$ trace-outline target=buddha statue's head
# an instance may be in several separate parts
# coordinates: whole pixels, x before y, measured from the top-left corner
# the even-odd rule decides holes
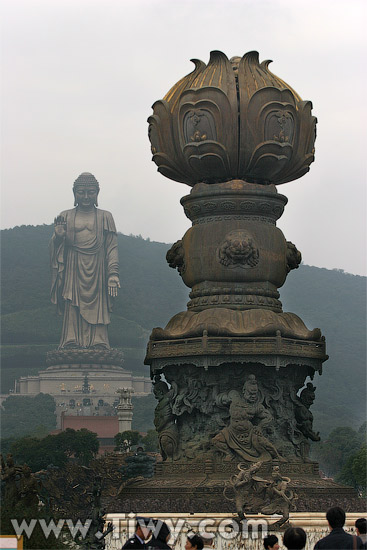
[[[99,184],[94,175],[90,173],[84,172],[76,179],[73,186],[74,199],[74,206],[79,206],[84,209],[90,209],[98,205]]]

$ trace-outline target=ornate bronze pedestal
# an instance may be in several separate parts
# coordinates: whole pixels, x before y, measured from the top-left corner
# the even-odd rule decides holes
[[[309,440],[318,441],[320,436],[313,429],[310,409],[315,397],[314,375],[326,360],[325,341],[319,329],[309,330],[296,314],[283,312],[278,290],[284,283],[289,272],[301,263],[301,254],[276,226],[287,202],[286,197],[278,193],[275,185],[298,178],[308,171],[313,158],[316,119],[311,114],[311,103],[304,101],[285,83],[268,70],[269,62],[259,63],[256,51],[230,61],[220,52],[212,52],[209,65],[195,60],[196,70],[176,84],[164,98],[154,104],[149,129],[153,158],[163,175],[192,186],[191,193],[180,200],[193,227],[166,253],[169,266],[177,269],[184,282],[191,290],[187,311],[176,314],[165,327],[152,330],[145,362],[150,365],[157,405],[155,419],[163,461],[157,464],[155,479],[128,485],[122,492],[123,511],[204,512],[246,511],[287,514],[284,509],[324,510],[331,493],[350,499],[354,493],[331,482],[321,482],[317,465],[309,459]]]

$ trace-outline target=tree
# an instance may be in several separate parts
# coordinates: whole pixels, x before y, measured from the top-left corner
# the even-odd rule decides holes
[[[329,476],[334,477],[343,469],[349,458],[359,451],[364,441],[363,435],[360,431],[356,432],[353,428],[347,427],[339,427],[334,429],[326,440],[312,447],[312,457],[318,461],[322,470]]]
[[[38,433],[47,433],[51,430],[56,428],[56,406],[54,398],[47,394],[41,393],[34,397],[10,395],[3,403],[3,408],[1,422],[2,437],[6,438],[11,437],[17,438]]]
[[[123,452],[127,452],[130,451],[132,446],[141,443],[141,434],[137,431],[129,430],[121,433],[116,434],[114,438],[116,446],[115,450],[119,450]]]
[[[18,439],[11,445],[10,450],[16,462],[21,464],[26,463],[30,467],[32,471],[38,471],[42,469],[46,469],[51,464],[61,468],[67,463],[67,457],[63,451],[63,450],[58,447],[56,437],[58,436],[47,436],[46,438],[40,439],[32,437],[26,437]]]
[[[148,478],[153,477],[154,473],[154,466],[157,458],[148,455],[148,454],[143,452],[139,452],[131,456],[127,456],[125,460],[126,465],[121,467],[122,476],[124,480],[131,479],[137,477],[143,477]]]
[[[336,478],[337,481],[354,487],[356,489],[364,496],[366,495],[367,475],[366,469],[367,457],[367,448],[365,444],[358,451],[348,458],[341,471]]]
[[[58,445],[63,451],[68,458],[74,457],[80,465],[88,466],[90,462],[97,454],[99,447],[99,443],[96,434],[84,428],[77,431],[68,427],[67,429],[56,436]]]
[[[143,437],[141,441],[144,446],[145,451],[152,452],[157,452],[159,447],[158,440],[158,434],[156,430],[152,429],[153,430],[148,430],[147,435]]]
[[[64,467],[69,459],[73,457],[81,465],[88,466],[90,462],[96,455],[98,451],[99,445],[96,434],[83,428],[77,431],[68,428],[67,430],[56,435],[49,435],[41,439],[30,437],[25,437],[17,440],[10,446],[10,451],[18,463],[27,463],[33,471],[45,469],[51,464],[60,468]]]

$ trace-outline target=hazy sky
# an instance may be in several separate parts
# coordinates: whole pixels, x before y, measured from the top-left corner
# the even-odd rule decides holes
[[[366,95],[366,0],[169,0],[2,0],[2,229],[17,225],[50,223],[59,211],[73,206],[72,183],[82,171],[92,172],[100,183],[99,206],[113,213],[118,230],[126,234],[139,234],[157,241],[172,242],[181,237],[190,225],[178,200],[191,190],[188,186],[174,182],[157,173],[155,164],[151,160],[146,121],[154,101],[160,99],[176,81],[192,70],[191,57],[208,62],[210,50],[222,50],[229,58],[253,50],[259,51],[260,60],[274,59],[270,69],[289,84],[305,99],[313,102],[313,113],[319,120],[315,162],[306,176],[277,188],[290,199],[279,225],[285,234],[301,250],[305,264],[330,268],[340,268],[355,274],[366,274]]]

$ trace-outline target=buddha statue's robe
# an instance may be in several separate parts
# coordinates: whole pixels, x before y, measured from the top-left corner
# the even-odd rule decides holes
[[[65,238],[59,238],[54,234],[51,240],[50,247],[52,278],[51,301],[57,305],[58,311],[64,315],[62,333],[59,348],[73,347],[82,348],[109,348],[107,327],[110,322],[110,314],[112,302],[108,292],[108,279],[110,275],[119,275],[117,238],[115,224],[111,213],[100,209],[95,208],[89,212],[81,212],[75,208],[64,211],[59,214],[66,220],[66,234]]]

